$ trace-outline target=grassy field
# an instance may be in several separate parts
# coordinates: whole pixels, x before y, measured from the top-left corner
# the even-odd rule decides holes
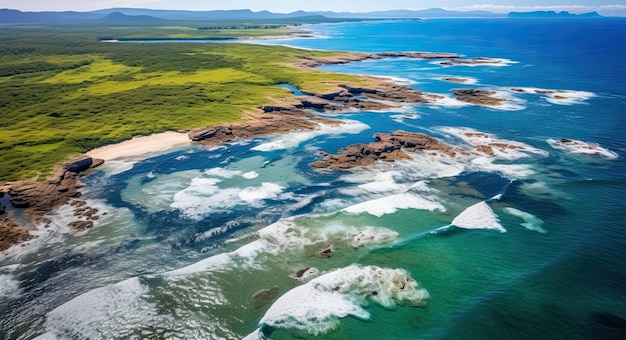
[[[249,29],[236,29],[223,36],[216,30],[194,30],[184,26],[169,27],[139,28],[0,26],[0,182],[47,176],[54,165],[71,155],[136,136],[169,130],[180,130],[240,120],[244,111],[253,110],[274,100],[289,99],[291,94],[276,84],[290,83],[304,90],[319,91],[329,87],[328,81],[360,82],[358,77],[312,70],[297,69],[288,65],[302,55],[326,55],[332,53],[307,51],[278,47],[243,44],[171,43],[148,44],[134,43],[102,43],[100,37],[123,38],[189,37],[184,32],[197,38],[231,37]],[[285,33],[280,29],[256,29],[274,34]]]

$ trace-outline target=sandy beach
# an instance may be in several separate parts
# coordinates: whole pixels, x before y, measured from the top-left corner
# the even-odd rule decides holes
[[[87,152],[86,155],[95,158],[102,159],[106,161],[126,157],[140,156],[146,154],[166,150],[173,147],[191,143],[187,134],[173,131],[166,132],[144,136],[135,137],[129,140],[118,143],[97,148]]]

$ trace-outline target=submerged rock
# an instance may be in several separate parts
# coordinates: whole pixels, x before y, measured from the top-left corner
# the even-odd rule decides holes
[[[317,253],[321,256],[330,258],[331,257],[332,257],[335,251],[334,245],[330,244],[323,249],[319,252]]]
[[[275,286],[268,289],[264,289],[254,294],[252,300],[251,307],[254,309],[258,309],[274,301],[279,292],[279,286]]]

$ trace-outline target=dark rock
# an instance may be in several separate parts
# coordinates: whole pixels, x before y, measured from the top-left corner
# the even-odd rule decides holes
[[[92,163],[91,168],[95,168],[103,164],[104,164],[105,161],[102,159],[94,158],[93,160],[92,158]]]
[[[65,164],[65,170],[77,173],[85,171],[91,167],[93,163],[93,159],[91,157],[85,156],[78,159],[69,162]]]
[[[279,292],[279,286],[275,286],[268,289],[261,290],[254,294],[251,305],[253,309],[258,309],[270,303],[275,299]]]
[[[328,257],[329,258],[333,256],[335,249],[334,251],[334,246],[331,244],[330,244],[327,246],[319,252],[317,253],[320,255],[324,257]]]
[[[260,108],[266,113],[270,112],[281,111],[291,110],[295,107],[293,106],[288,106],[270,105],[266,105]]]
[[[400,130],[389,134],[384,134],[380,133],[375,135],[377,141],[367,144],[356,144],[350,145],[340,150],[338,155],[327,154],[321,155],[326,159],[313,162],[311,166],[318,168],[347,169],[359,166],[367,166],[373,164],[378,160],[387,161],[393,161],[412,158],[403,151],[409,151],[414,152],[418,150],[436,151],[454,158],[457,152],[455,148],[438,142],[437,138],[421,133],[414,133]]]
[[[296,272],[295,277],[299,279],[307,279],[320,273],[319,269],[310,267],[307,267]]]
[[[461,101],[476,105],[492,106],[501,105],[508,100],[504,98],[493,97],[496,93],[493,91],[480,90],[472,89],[457,89],[452,91],[460,102]]]
[[[189,138],[193,141],[201,141],[209,139],[218,139],[222,141],[226,139],[230,140],[234,139],[233,132],[232,128],[227,126],[216,126],[212,127],[208,127],[200,129],[195,129],[191,130],[188,134]]]
[[[319,109],[323,109],[329,106],[331,102],[312,96],[311,96],[301,99],[300,99],[302,106],[302,107],[307,108]]]
[[[75,221],[68,224],[69,227],[74,230],[79,231],[83,231],[91,228],[94,226],[94,222],[90,220],[86,221],[78,220],[80,221]]]

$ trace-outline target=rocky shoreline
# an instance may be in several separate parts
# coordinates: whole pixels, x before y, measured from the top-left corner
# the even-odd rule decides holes
[[[316,129],[320,123],[337,124],[339,122],[317,116],[315,111],[382,110],[409,103],[433,104],[443,96],[427,93],[405,86],[392,83],[385,79],[363,76],[371,86],[357,86],[353,84],[339,83],[331,90],[321,93],[307,93],[303,96],[295,96],[288,102],[271,103],[260,108],[255,112],[246,112],[244,120],[238,123],[192,129],[187,134],[193,142],[209,145],[215,145],[241,138],[249,138],[284,133],[289,131]],[[0,186],[0,251],[33,238],[30,232],[37,229],[37,225],[49,226],[51,221],[44,216],[55,208],[68,204],[72,205],[76,220],[68,224],[69,228],[79,231],[91,228],[99,217],[99,212],[79,199],[81,194],[78,180],[83,172],[100,165],[104,161],[83,156],[58,165],[51,177],[44,181],[31,180],[7,183]],[[453,153],[451,148],[439,143],[430,136],[405,132],[397,132],[389,135],[378,134],[378,144],[356,148],[352,146],[344,149],[340,155],[329,155],[326,161],[315,162],[317,167],[340,168],[371,164],[379,159],[392,160],[410,157],[401,150],[422,149]],[[329,57],[300,56],[300,60],[293,67],[312,68],[326,64],[341,64],[372,59],[395,58],[438,59],[445,63],[487,63],[486,57],[463,61],[459,55],[451,53],[398,52],[376,54],[346,53]],[[506,99],[494,98],[489,91],[471,90],[454,90],[457,99],[479,105],[499,105]],[[16,218],[9,212],[13,209],[23,211],[24,218]],[[345,158],[357,159],[346,163]]]
[[[102,164],[104,161],[86,156],[82,156],[70,160],[56,167],[50,177],[44,181],[29,180],[7,183],[0,187],[0,198],[8,197],[7,202],[11,206],[0,205],[0,251],[8,249],[12,245],[33,239],[29,232],[37,229],[35,224],[43,224],[46,229],[52,222],[44,216],[53,209],[74,201],[83,203],[71,203],[77,206],[86,206],[85,201],[76,201],[81,195],[78,181],[81,173]],[[89,227],[89,222],[93,225],[93,219],[97,219],[97,210],[88,207],[83,209],[80,213],[76,212],[77,221],[70,223],[69,227],[76,230],[82,230]],[[20,209],[23,213],[23,218],[16,218],[9,213],[8,209]],[[84,219],[92,219],[86,223]]]

